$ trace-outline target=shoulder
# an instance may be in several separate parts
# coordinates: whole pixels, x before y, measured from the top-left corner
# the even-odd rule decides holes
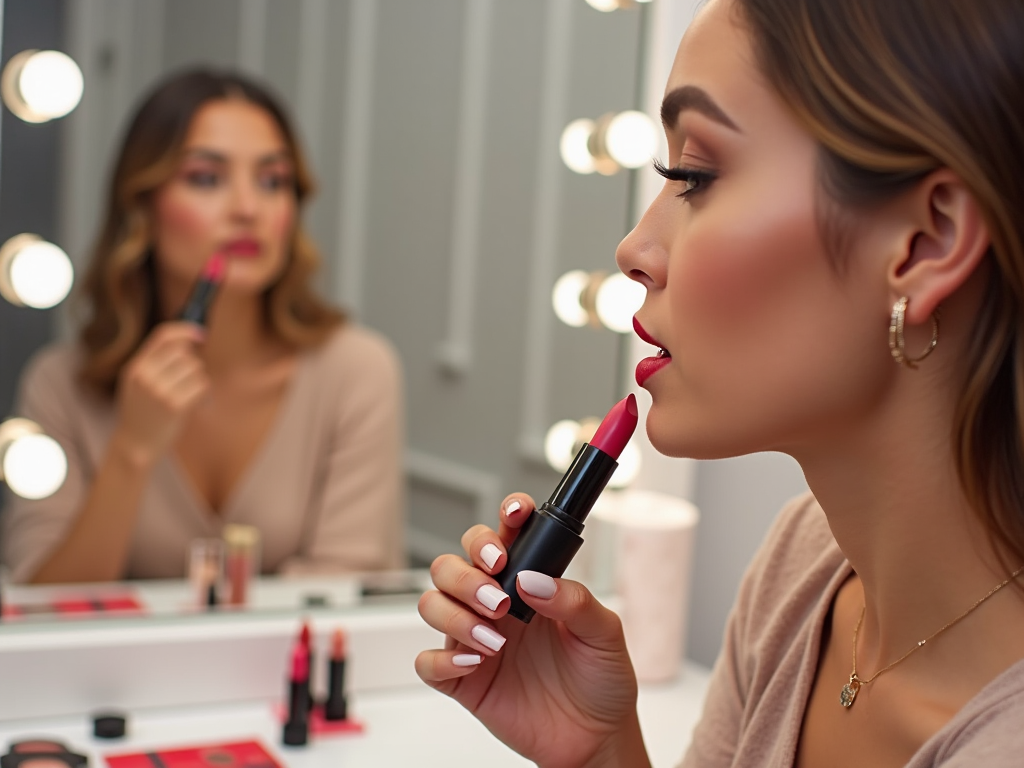
[[[403,376],[400,360],[392,344],[382,334],[347,321],[332,333],[324,343],[306,353],[303,389],[311,396],[310,401],[321,402],[321,407],[343,412],[368,408],[393,407],[402,398]]]
[[[370,378],[383,375],[390,376],[397,374],[401,367],[397,353],[389,340],[378,332],[351,322],[346,322],[335,330],[320,347],[311,352],[314,365],[338,374]]]
[[[965,768],[982,765],[994,768],[1008,768],[1021,765],[1021,756],[1024,752],[1024,731],[1021,727],[1021,713],[1024,709],[1024,660],[1008,669],[985,688],[954,717],[922,750],[910,766],[944,766],[948,768]]]

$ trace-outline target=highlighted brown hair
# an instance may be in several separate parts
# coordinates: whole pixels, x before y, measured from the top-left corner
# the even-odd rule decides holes
[[[955,417],[953,440],[960,479],[969,500],[1011,570],[1024,561],[1024,112],[1024,9],[1019,0],[735,0],[751,33],[761,69],[820,144],[819,175],[825,202],[820,213],[826,235],[844,231],[839,209],[854,210],[892,197],[941,167],[953,170],[971,190],[986,219],[992,242],[987,258],[994,269],[963,367],[966,374]]]
[[[300,211],[315,186],[287,116],[267,90],[241,75],[198,68],[174,75],[158,84],[142,103],[130,123],[115,162],[102,225],[83,284],[90,313],[79,338],[86,352],[81,374],[83,381],[111,395],[121,369],[160,319],[157,306],[156,276],[152,261],[150,209],[151,193],[173,176],[180,161],[184,141],[196,111],[213,99],[243,99],[265,110],[279,127],[294,164],[294,194]],[[291,239],[287,266],[276,282],[263,293],[264,317],[269,332],[298,350],[321,344],[344,319],[342,313],[323,302],[310,288],[310,279],[321,263],[317,249],[298,224]]]

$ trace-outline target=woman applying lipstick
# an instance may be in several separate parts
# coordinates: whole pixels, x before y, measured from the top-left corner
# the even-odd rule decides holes
[[[616,254],[620,268],[648,290],[636,331],[662,351],[638,365],[637,380],[653,397],[646,427],[655,447],[670,455],[712,459],[772,450],[799,460],[812,493],[787,505],[749,568],[732,611],[700,723],[682,765],[687,768],[1019,766],[1024,747],[1020,716],[1024,695],[1024,225],[1024,125],[1018,113],[1024,98],[1024,8],[1010,0],[710,0],[699,13],[679,48],[661,109],[669,147],[664,188]],[[529,626],[509,616],[499,577],[521,528],[535,513],[533,501],[516,493],[503,505],[497,532],[478,525],[463,536],[469,563],[448,556],[433,563],[435,590],[420,601],[423,618],[448,636],[444,650],[423,651],[416,666],[425,682],[458,700],[504,742],[541,766],[649,766],[636,713],[636,686],[618,620],[579,583],[522,572],[514,589],[537,614]]]
[[[4,517],[4,558],[16,580],[63,582],[182,576],[191,540],[217,536],[227,522],[254,525],[262,531],[262,565],[265,572],[329,572],[401,567],[402,402],[400,366],[388,342],[351,322],[314,295],[309,284],[320,259],[298,220],[313,183],[283,110],[261,86],[236,75],[200,70],[178,74],[158,85],[138,109],[117,155],[105,219],[84,284],[89,313],[77,343],[44,349],[29,366],[21,385],[20,410],[58,439],[69,456],[69,476],[58,494],[38,502],[10,498]]]

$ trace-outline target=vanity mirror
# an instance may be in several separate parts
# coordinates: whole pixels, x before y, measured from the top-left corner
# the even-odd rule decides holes
[[[305,221],[324,258],[319,291],[396,345],[405,379],[407,549],[412,565],[424,565],[442,551],[457,551],[460,534],[476,521],[492,523],[501,498],[513,488],[544,495],[558,476],[544,461],[544,438],[551,424],[601,414],[622,394],[622,337],[603,328],[573,328],[559,321],[552,308],[552,288],[569,270],[613,271],[615,246],[632,222],[633,172],[582,175],[567,168],[559,151],[564,128],[574,121],[640,107],[642,43],[648,6],[640,4],[602,13],[582,0],[213,0],[5,0],[2,63],[27,48],[65,51],[82,68],[83,100],[67,117],[29,125],[4,108],[0,152],[0,240],[29,231],[63,248],[80,276],[100,219],[112,155],[138,97],[163,75],[198,63],[239,70],[269,85],[292,112],[319,188]],[[12,412],[16,381],[28,356],[49,340],[74,338],[74,295],[54,310],[37,310],[0,303],[0,416]],[[358,583],[353,589],[385,594],[398,588]]]

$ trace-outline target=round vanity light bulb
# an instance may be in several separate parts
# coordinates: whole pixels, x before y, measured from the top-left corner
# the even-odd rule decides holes
[[[581,327],[587,325],[589,316],[581,301],[582,295],[587,286],[591,276],[583,270],[574,270],[565,274],[557,280],[552,292],[552,302],[556,316],[563,322],[572,327]]]
[[[64,452],[57,441],[44,434],[28,434],[14,440],[7,448],[3,457],[3,473],[5,481],[15,494],[28,499],[40,499],[50,496],[60,488],[67,476],[67,461]]]
[[[619,0],[586,0],[587,3],[593,8],[599,11],[606,12],[610,12],[619,8]]]
[[[0,291],[11,303],[42,309],[53,307],[68,296],[74,281],[74,270],[68,255],[57,246],[32,235],[19,235],[9,241],[4,247],[0,256]]]
[[[8,63],[3,72],[3,98],[13,113],[27,122],[40,123],[64,116],[73,110],[80,102],[85,87],[81,70],[72,58],[61,52],[52,50],[27,50],[15,55]]]
[[[614,472],[608,483],[609,487],[616,489],[623,489],[632,483],[638,475],[641,467],[641,451],[634,440],[629,440],[618,460],[619,465]]]
[[[653,122],[646,114],[633,110],[618,113],[609,123],[605,137],[605,145],[611,158],[624,168],[639,168],[651,160],[657,148],[657,133]]]
[[[544,452],[547,463],[556,471],[563,472],[569,468],[575,455],[580,428],[580,424],[573,420],[563,420],[557,422],[548,429],[544,443]]]
[[[610,330],[625,334],[633,331],[633,317],[643,304],[647,293],[642,285],[621,273],[615,273],[604,280],[598,290],[596,297],[596,312],[602,324]]]
[[[595,122],[587,118],[580,118],[569,123],[562,132],[560,143],[560,154],[565,165],[573,171],[580,174],[593,174],[596,169],[594,158],[589,150],[588,143],[595,128]]]

